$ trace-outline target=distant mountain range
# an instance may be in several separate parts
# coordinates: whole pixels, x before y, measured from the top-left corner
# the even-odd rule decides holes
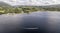
[[[46,5],[46,6],[39,6],[43,8],[52,8],[53,7],[53,8],[60,8],[60,4],[56,4],[56,5]],[[16,5],[15,7],[24,6],[24,5]],[[26,5],[25,6],[26,6]]]
[[[51,5],[43,6],[41,7],[48,8],[53,8],[51,7],[56,8],[60,8],[60,4],[55,4],[57,5]]]
[[[53,7],[56,8],[60,8],[60,4],[55,4],[57,5],[50,5],[42,6],[40,7],[49,8]],[[0,1],[0,6],[6,6],[4,7],[12,6],[7,3]],[[25,6],[29,6],[27,5],[17,5],[15,6],[13,7]]]

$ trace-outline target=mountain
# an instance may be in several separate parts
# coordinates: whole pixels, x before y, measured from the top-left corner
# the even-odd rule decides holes
[[[54,5],[53,5],[41,6],[43,8],[53,8],[51,7],[56,8],[60,8],[60,4],[56,4]]]
[[[4,2],[0,1],[0,6],[8,7],[12,5],[10,5]]]
[[[36,7],[47,8],[53,8],[51,7],[56,8],[60,8],[60,4],[56,4],[54,5],[50,5],[38,6]],[[19,7],[28,6],[30,5],[17,5],[13,7]]]
[[[39,6],[44,8],[51,8],[51,7],[54,7],[54,8],[60,8],[60,4],[54,4],[53,5],[51,4],[51,5],[48,5],[46,3],[50,4],[49,1],[48,2],[44,2],[44,1],[37,1],[37,0],[34,0],[34,1],[26,1],[23,3],[23,2],[19,2],[18,0],[16,1],[16,5],[14,5],[14,7],[20,7],[20,6]],[[11,5],[7,2],[0,1],[0,6],[11,7]],[[24,3],[27,2],[25,5],[21,5],[23,3],[24,4]],[[46,4],[46,5],[41,5],[41,4]],[[34,5],[35,4],[35,1],[36,1],[36,5]],[[51,3],[55,1],[52,1]],[[20,5],[17,5],[17,3]],[[37,5],[37,4],[40,4],[40,5]],[[11,3],[13,4],[10,0]],[[28,2],[30,2],[28,3]],[[26,4],[28,4],[26,5]],[[43,2],[44,2],[44,3]],[[20,4],[21,3],[21,4]],[[32,4],[33,4],[33,5]]]

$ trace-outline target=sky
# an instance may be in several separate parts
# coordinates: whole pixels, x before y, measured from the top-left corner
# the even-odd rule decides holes
[[[60,0],[0,0],[1,1],[5,2],[11,5],[51,5],[56,4],[60,4]]]

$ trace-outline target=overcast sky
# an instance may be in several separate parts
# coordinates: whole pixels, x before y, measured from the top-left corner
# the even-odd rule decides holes
[[[60,0],[0,0],[1,1],[5,2],[12,5],[47,5],[56,4],[60,4]]]

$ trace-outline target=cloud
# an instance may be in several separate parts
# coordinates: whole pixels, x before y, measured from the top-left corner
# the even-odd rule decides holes
[[[55,4],[60,4],[60,0],[0,0],[1,1],[3,1],[9,4],[14,5],[49,5],[52,4],[50,5]]]

